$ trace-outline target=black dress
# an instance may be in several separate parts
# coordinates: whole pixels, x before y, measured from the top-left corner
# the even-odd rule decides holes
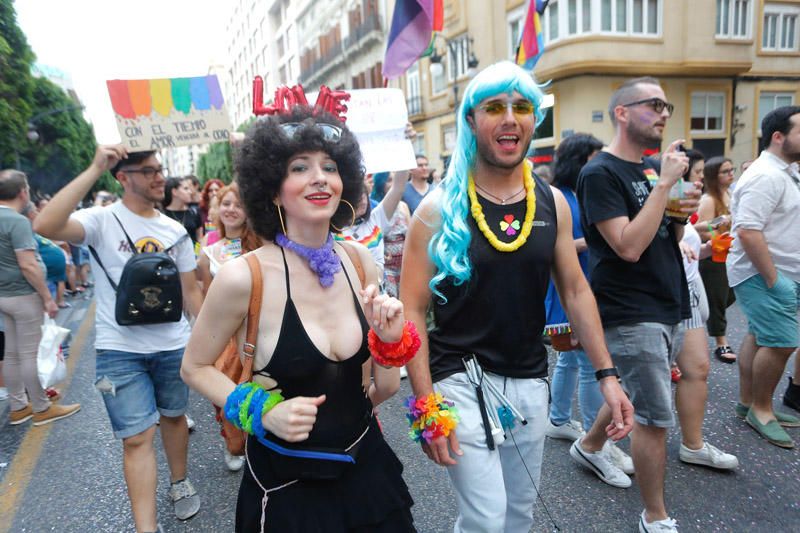
[[[304,469],[326,470],[326,460],[293,458],[277,453],[252,436],[248,438],[246,451],[247,461],[237,503],[236,532],[262,531],[315,533],[360,532],[403,533],[416,531],[410,509],[413,502],[402,476],[403,466],[384,439],[372,412],[373,407],[362,384],[362,366],[369,358],[367,343],[368,325],[354,291],[353,298],[363,333],[362,343],[356,355],[339,362],[328,359],[315,346],[306,333],[291,297],[288,270],[284,254],[287,297],[280,334],[274,353],[266,367],[253,373],[267,375],[276,381],[285,398],[326,395],[326,400],[319,408],[315,424],[307,440],[296,444],[288,443],[272,435],[267,435],[268,444],[295,451],[322,450],[341,453],[355,443],[358,450],[354,464],[345,464],[337,479],[297,480],[297,472]],[[352,284],[345,270],[345,275],[352,292]]]

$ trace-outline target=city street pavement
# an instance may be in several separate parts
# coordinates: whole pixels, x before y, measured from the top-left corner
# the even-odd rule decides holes
[[[121,444],[113,439],[101,398],[94,388],[94,348],[93,307],[90,301],[76,300],[76,307],[58,320],[73,331],[69,379],[62,384],[65,403],[80,402],[83,410],[73,417],[36,429],[28,423],[14,427],[7,424],[8,402],[0,402],[0,472],[0,532],[111,532],[134,531],[122,473]],[[796,532],[800,521],[800,451],[770,446],[732,412],[738,384],[736,367],[712,359],[708,408],[705,430],[707,440],[724,450],[738,455],[741,465],[737,472],[723,473],[682,464],[677,458],[680,439],[677,429],[669,433],[666,489],[668,509],[683,531]],[[534,532],[555,531],[544,509],[545,505],[561,531],[635,532],[642,506],[636,481],[630,490],[611,488],[569,459],[569,442],[547,440],[540,491],[543,503],[536,504]],[[159,517],[166,532],[232,532],[240,473],[228,473],[222,459],[222,445],[209,403],[192,392],[190,412],[198,424],[190,440],[189,475],[204,501],[200,513],[185,523],[174,518],[166,494],[169,478],[159,443]],[[407,429],[401,403],[411,390],[405,380],[399,393],[379,409],[386,437],[406,467],[404,474],[416,502],[413,511],[420,532],[451,532],[457,509],[445,470],[432,464],[406,436]],[[736,306],[729,311],[729,338],[737,348],[744,333],[744,319]],[[365,504],[369,505],[369,494],[353,494]],[[789,429],[790,434],[800,443],[800,429]],[[778,388],[781,395],[787,383],[784,378]],[[628,451],[628,440],[620,445]]]

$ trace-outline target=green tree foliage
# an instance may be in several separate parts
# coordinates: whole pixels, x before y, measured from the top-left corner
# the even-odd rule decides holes
[[[35,57],[27,42],[24,34],[18,26],[12,0],[0,0],[0,168],[13,168],[16,164],[15,148],[26,141],[27,122],[32,113],[31,108],[34,80],[30,72]]]
[[[232,149],[229,143],[216,143],[209,146],[208,152],[200,156],[197,167],[197,174],[203,184],[210,179],[220,179],[226,184],[230,183],[233,179]],[[244,132],[248,130],[256,118],[251,118],[237,128],[237,131]]]
[[[33,76],[31,70],[35,57],[24,34],[18,26],[12,0],[0,0],[0,168],[18,167],[28,175],[32,190],[36,193],[53,194],[86,168],[93,158],[96,143],[91,125],[84,119],[79,104],[71,98],[59,87],[46,79]],[[110,190],[119,193],[121,189],[116,181],[106,172],[93,188]],[[28,139],[29,125],[33,127],[39,137],[35,142]]]
[[[39,137],[36,142],[28,142],[23,154],[23,170],[27,173],[32,190],[40,193],[53,194],[85,169],[92,160],[96,146],[93,130],[90,124],[83,118],[80,106],[59,87],[45,78],[34,78],[33,109],[42,111],[30,119]]]
[[[197,174],[203,184],[210,179],[219,179],[227,184],[231,182],[233,178],[232,159],[232,153],[230,144],[226,142],[216,143],[210,145],[208,151],[200,156],[197,166]]]

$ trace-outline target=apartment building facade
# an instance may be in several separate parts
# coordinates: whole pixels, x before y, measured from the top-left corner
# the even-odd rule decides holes
[[[228,109],[234,128],[238,127],[252,117],[252,80],[257,75],[263,76],[266,94],[272,94],[277,86],[285,84],[292,85],[297,82],[299,71],[298,40],[296,27],[298,0],[233,0],[226,26],[226,71],[220,78]]]
[[[382,63],[391,16],[387,0],[333,0],[322,2],[311,0],[299,0],[297,10],[298,43],[300,72],[299,81],[309,91],[316,91],[322,84],[337,89],[357,89],[383,87]]]
[[[588,132],[607,142],[614,135],[606,107],[611,94],[626,78],[648,75],[658,77],[676,111],[665,129],[665,140],[682,138],[709,156],[726,154],[738,164],[757,155],[761,118],[774,107],[800,102],[800,0],[551,0],[542,19],[546,50],[533,72],[539,82],[547,82],[544,90],[553,97],[554,105],[549,109],[545,121],[537,127],[535,144],[538,160],[547,163],[559,141],[575,132]],[[478,60],[478,69],[497,61],[512,58],[525,18],[528,1],[445,0],[445,30],[437,48],[442,68],[431,68],[431,58],[422,58],[398,83],[404,88],[415,128],[422,133],[425,152],[435,167],[449,155],[455,143],[454,109],[469,78],[471,59]]]

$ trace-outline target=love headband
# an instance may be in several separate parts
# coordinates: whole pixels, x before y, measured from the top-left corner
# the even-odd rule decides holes
[[[298,105],[309,106],[302,85],[298,84],[290,88],[284,85],[276,89],[272,105],[263,105],[263,78],[257,75],[253,81],[253,113],[258,116],[262,115],[289,114],[294,106]],[[323,110],[333,115],[342,122],[347,121],[344,115],[348,108],[343,102],[350,100],[350,95],[345,91],[330,89],[326,86],[321,86],[314,106],[314,110]]]

